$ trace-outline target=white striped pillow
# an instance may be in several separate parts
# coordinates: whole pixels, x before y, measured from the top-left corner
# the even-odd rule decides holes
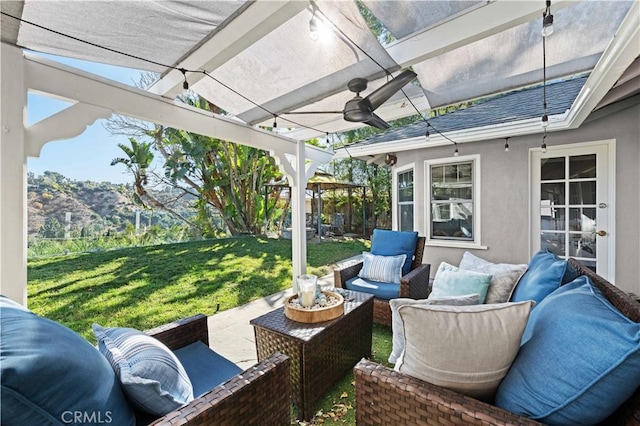
[[[363,266],[359,274],[359,277],[378,282],[399,284],[402,274],[402,267],[406,259],[406,255],[404,254],[393,256],[382,256],[374,255],[368,252],[363,252]]]
[[[176,356],[163,344],[155,338],[135,329],[127,328],[106,328],[93,323],[93,331],[98,341],[98,349],[107,358],[120,381],[123,389],[132,402],[139,408],[151,414],[161,416],[190,402],[194,399],[192,384],[184,368]]]

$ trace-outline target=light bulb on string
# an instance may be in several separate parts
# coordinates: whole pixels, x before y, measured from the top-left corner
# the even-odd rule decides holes
[[[504,150],[505,152],[509,152],[509,146],[508,142],[509,138],[510,137],[505,138]]]
[[[546,113],[544,113],[541,119],[541,124],[543,128],[547,128],[549,123],[548,116]]]
[[[188,90],[189,88],[189,84],[187,80],[186,73],[186,69],[182,68],[179,69],[179,70],[183,75],[184,78],[183,87],[184,90]]]
[[[553,32],[553,24],[554,18],[550,11],[551,1],[547,0],[546,3],[546,8],[544,13],[543,11],[543,24],[542,33],[543,37],[550,36]]]
[[[454,157],[458,157],[459,155],[459,151],[457,145],[456,143],[454,153]]]
[[[546,132],[546,130],[542,139],[541,150],[541,151],[543,154],[547,152],[547,146],[545,142],[545,140],[547,136]]]

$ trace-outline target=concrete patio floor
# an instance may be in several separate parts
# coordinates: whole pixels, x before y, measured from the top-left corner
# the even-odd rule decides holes
[[[257,357],[253,327],[249,324],[250,320],[263,314],[283,306],[285,299],[293,293],[291,288],[261,299],[253,301],[242,306],[217,313],[208,318],[209,336],[209,346],[215,351],[238,365],[243,370],[257,363]],[[332,287],[334,283],[333,274],[317,278],[322,287]],[[339,263],[343,265],[358,260],[362,256],[356,256]]]

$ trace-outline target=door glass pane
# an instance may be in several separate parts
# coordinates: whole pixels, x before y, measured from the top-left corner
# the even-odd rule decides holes
[[[541,232],[540,248],[543,249],[547,248],[552,252],[559,256],[565,257],[565,233]]]
[[[565,230],[565,208],[550,208],[542,207],[541,210],[541,230]]]
[[[569,191],[570,204],[596,204],[596,181],[586,181],[584,182],[571,182],[569,185]]]
[[[569,175],[571,179],[588,178],[596,178],[596,154],[589,154],[591,155],[574,156],[569,158]]]
[[[596,258],[596,243],[597,245],[595,234],[591,233],[573,233],[569,235],[569,244],[570,256],[583,258]]]
[[[565,157],[558,157],[556,158],[551,158],[541,159],[541,180],[550,180],[565,179]]]
[[[596,208],[570,208],[569,211],[570,218],[569,219],[569,226],[571,231],[595,232],[596,228]]]
[[[565,205],[565,184],[561,182],[562,183],[545,183],[541,184],[541,195],[542,205]],[[546,202],[544,201],[549,200]]]

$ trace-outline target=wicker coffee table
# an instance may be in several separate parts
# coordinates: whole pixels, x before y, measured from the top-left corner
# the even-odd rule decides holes
[[[298,419],[307,420],[313,416],[313,409],[316,402],[328,389],[348,372],[361,358],[370,356],[372,339],[373,295],[346,290],[344,311],[344,315],[329,321],[318,323],[304,323],[292,321],[285,317],[283,307],[251,320],[255,333],[258,361],[263,360],[276,351],[286,354],[291,361],[292,400],[298,409]]]

